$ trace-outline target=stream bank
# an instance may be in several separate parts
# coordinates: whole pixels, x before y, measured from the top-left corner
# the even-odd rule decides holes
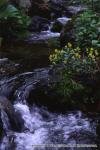
[[[37,11],[35,13],[35,20],[31,12],[33,18],[33,22],[38,24],[38,28],[36,25],[37,32],[31,31],[33,33],[28,38],[21,41],[12,41],[7,43],[0,48],[0,67],[0,88],[1,102],[3,102],[5,96],[7,99],[7,106],[5,103],[1,103],[0,111],[2,111],[0,118],[0,127],[2,132],[0,147],[1,150],[48,150],[66,150],[64,149],[72,150],[76,150],[78,147],[56,147],[54,148],[50,147],[46,147],[47,144],[66,144],[72,145],[81,144],[89,144],[93,145],[96,150],[98,141],[96,128],[100,119],[99,114],[95,113],[85,113],[81,110],[69,110],[65,104],[64,108],[65,110],[63,113],[63,105],[58,106],[62,109],[59,111],[55,108],[58,107],[57,102],[57,98],[61,99],[53,90],[49,90],[51,82],[55,81],[56,76],[52,76],[49,64],[48,57],[51,52],[51,48],[48,43],[48,39],[53,39],[51,40],[59,39],[61,30],[63,29],[63,25],[67,24],[70,19],[72,15],[78,13],[74,11],[79,9],[73,9],[72,13],[70,8],[70,14],[67,9],[63,14],[61,13],[66,10],[63,6],[56,1],[51,4],[54,20],[50,20],[49,26],[44,27],[45,23],[41,26],[41,22],[39,22]],[[18,131],[15,122],[14,129],[13,126],[14,119],[15,117],[18,124],[18,116],[20,120],[20,125],[17,126],[21,129]],[[53,102],[55,111],[50,109],[47,106]],[[51,27],[57,23],[57,27],[59,22],[60,26],[55,29]],[[85,147],[85,150],[92,150],[94,147]],[[41,149],[34,146],[41,144]],[[39,17],[43,17],[42,22],[44,17],[42,13]],[[49,101],[46,106],[43,104]],[[15,112],[15,116],[11,115]],[[43,92],[40,92],[42,88]],[[43,100],[43,103],[39,102]],[[81,150],[84,148],[79,148]],[[53,106],[49,106],[52,108]]]

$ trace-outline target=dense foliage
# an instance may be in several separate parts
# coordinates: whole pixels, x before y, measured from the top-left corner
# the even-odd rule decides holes
[[[57,84],[56,86],[56,90],[61,93],[64,97],[64,101],[66,101],[74,103],[74,105],[78,103],[82,104],[85,103],[89,105],[96,104],[98,105],[99,101],[98,100],[100,97],[100,77],[100,48],[100,16],[98,6],[99,6],[99,2],[98,0],[84,1],[86,0],[79,1],[73,1],[77,4],[81,4],[89,8],[82,12],[78,15],[77,15],[73,18],[73,22],[74,26],[72,31],[73,31],[74,42],[73,43],[73,47],[71,43],[69,43],[64,47],[63,48],[58,50],[56,49],[53,54],[51,54],[49,58],[54,67],[54,68],[60,76],[60,80]],[[77,100],[81,99],[81,102]]]
[[[76,43],[81,47],[85,48],[87,47],[91,47],[91,46],[99,49],[100,47],[100,18],[97,14],[92,12],[93,11],[88,11],[84,12],[78,16],[75,20],[74,25],[74,34]]]
[[[56,49],[54,53],[50,55],[49,59],[56,68],[56,71],[57,69],[61,78],[59,85],[58,83],[58,88],[59,92],[65,96],[66,98],[66,100],[72,99],[73,94],[76,93],[80,93],[85,90],[86,87],[85,87],[83,79],[79,78],[76,77],[78,77],[86,75],[85,77],[88,79],[88,77],[92,79],[92,77],[95,77],[95,74],[100,71],[100,69],[98,63],[99,62],[98,51],[91,48],[84,50],[85,52],[84,54],[81,49],[79,47],[73,48],[72,44],[70,43],[68,43],[62,50],[58,50]],[[62,70],[59,70],[59,68],[62,68]]]
[[[23,14],[16,8],[12,5],[7,2],[5,1],[7,0],[4,0],[0,1],[0,37],[5,38],[3,39],[8,39],[12,37],[14,38],[19,37],[21,37],[25,35],[26,34],[27,26],[29,25],[30,21],[29,17]]]

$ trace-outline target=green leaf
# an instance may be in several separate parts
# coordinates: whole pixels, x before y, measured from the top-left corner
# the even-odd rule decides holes
[[[4,10],[0,10],[0,19],[4,18],[13,17],[17,17],[15,16],[19,15],[19,11],[12,5],[8,5]]]
[[[92,40],[92,45],[97,45],[98,41],[99,40]]]

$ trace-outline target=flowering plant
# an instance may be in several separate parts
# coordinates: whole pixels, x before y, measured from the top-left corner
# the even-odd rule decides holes
[[[93,77],[96,72],[98,72],[99,68],[98,62],[99,58],[99,55],[98,50],[93,49],[95,48],[86,48],[84,51],[84,52],[78,47],[74,48],[72,44],[71,43],[67,43],[65,47],[61,50],[55,49],[54,53],[49,56],[49,59],[60,75],[60,77],[61,77],[58,85],[57,85],[60,92],[69,99],[73,94],[77,92],[80,93],[80,91],[84,90],[84,85],[82,80],[78,79],[79,76],[88,75],[91,77]],[[59,68],[60,65],[62,69],[61,70],[57,68]]]
[[[99,56],[98,50],[96,50],[93,48],[86,48],[83,53],[82,51],[79,47],[73,48],[72,44],[71,43],[67,43],[67,45],[61,50],[55,49],[54,53],[49,56],[49,59],[52,63],[54,65],[62,64],[68,72],[68,70],[72,71],[71,70],[78,73],[81,72],[86,72],[91,73],[95,71],[98,71],[98,65],[97,63],[99,59],[98,55]]]

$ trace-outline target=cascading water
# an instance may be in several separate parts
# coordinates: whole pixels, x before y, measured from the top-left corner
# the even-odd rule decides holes
[[[37,42],[45,41],[52,38],[59,38],[60,37],[60,33],[58,32],[53,32],[52,30],[53,26],[55,23],[54,19],[53,22],[52,20],[48,26],[48,30],[44,31],[46,30],[42,30],[42,31],[37,33],[33,33],[28,39],[29,42],[33,41],[32,42],[32,43]],[[56,19],[57,22],[59,22],[58,25],[59,23],[63,25],[61,26],[65,26],[69,20],[70,20],[72,19],[62,15],[62,17]]]
[[[32,43],[38,42],[42,42],[49,39],[54,38],[59,38],[60,37],[60,33],[57,32],[53,33],[55,32],[51,32],[51,29],[53,22],[51,22],[51,25],[50,25],[48,30],[46,31],[41,31],[40,33],[36,33],[32,34],[31,35],[26,41],[31,42],[32,40]]]
[[[20,49],[20,47],[9,51],[8,49],[12,49],[12,45],[10,48],[8,46],[6,51],[2,50],[0,52],[0,91],[0,96],[8,97],[11,102],[11,106],[14,108],[14,112],[16,116],[11,113],[6,113],[10,110],[7,105],[7,111],[4,110],[5,104],[3,108],[0,102],[0,127],[3,131],[0,141],[0,150],[77,150],[78,148],[73,146],[77,144],[87,144],[87,147],[84,148],[84,150],[89,150],[97,149],[97,144],[96,146],[97,141],[96,128],[98,116],[94,118],[95,117],[89,117],[80,111],[66,111],[66,113],[51,112],[45,107],[40,105],[40,106],[35,103],[35,98],[32,102],[32,105],[28,104],[28,100],[30,92],[35,90],[37,84],[42,80],[47,82],[47,85],[50,78],[49,72],[49,68],[38,69],[32,72],[28,72],[29,70],[25,73],[16,72],[13,74],[14,69],[20,66],[14,63],[9,62],[9,58],[15,61],[18,50],[22,52],[22,56],[23,56],[25,51],[26,51],[25,56],[23,57],[18,57],[18,59],[22,59],[21,62],[25,62],[26,68],[27,68],[26,56],[27,58],[27,55],[32,62],[33,57],[30,58],[29,52],[32,48],[31,54],[36,56],[36,58],[41,56],[43,53],[43,49],[38,43],[44,43],[48,41],[48,39],[55,38],[60,38],[60,33],[55,32],[51,31],[54,24],[57,21],[62,24],[63,28],[70,19],[62,14],[62,17],[58,15],[59,18],[56,18],[56,20],[53,20],[54,15],[53,13],[51,17],[52,22],[50,21],[49,27],[47,31],[41,30],[40,29],[32,34],[26,41],[30,43],[39,45],[39,49],[32,47],[30,49],[28,44],[28,52],[25,48],[25,50]],[[18,117],[21,124],[18,128],[22,128],[18,132],[16,128],[14,129],[11,127],[15,120],[15,126],[18,119]],[[79,7],[69,8],[69,9],[72,14],[76,14],[81,9]],[[62,6],[67,0],[53,0],[53,3],[59,3],[58,7]],[[42,49],[41,55],[35,54],[34,50],[40,53],[40,49]],[[32,64],[32,69],[36,65]],[[90,148],[89,145],[95,146]],[[79,150],[83,150],[80,146]],[[45,58],[47,55],[45,52]],[[2,97],[2,104],[3,102],[3,97]],[[46,51],[47,53],[47,49],[45,47]],[[2,58],[1,56],[3,56],[3,60]],[[10,119],[9,114],[11,117]],[[25,57],[25,61],[24,59],[23,59]],[[2,126],[3,123],[3,128]]]
[[[6,115],[2,117],[4,128],[6,128],[5,133],[6,131],[6,135],[4,135],[0,145],[0,150],[64,150],[66,149],[71,150],[75,150],[78,148],[74,147],[60,147],[58,146],[62,146],[58,144],[68,145],[68,144],[72,145],[79,144],[92,144],[96,147],[96,134],[95,132],[96,122],[84,115],[81,111],[67,112],[65,114],[57,113],[50,112],[46,107],[40,107],[35,104],[31,105],[30,107],[27,103],[27,99],[28,95],[32,89],[33,89],[40,78],[48,78],[48,69],[40,69],[42,70],[37,70],[34,72],[27,73],[23,74],[20,74],[10,79],[5,80],[5,81],[0,83],[1,85],[1,93],[4,91],[3,87],[8,87],[8,92],[9,91],[9,87],[13,85],[13,89],[13,93],[15,100],[14,106],[15,112],[19,112],[24,121],[23,130],[20,132],[13,131],[9,126],[9,120]],[[91,148],[85,148],[85,150],[91,150]],[[17,86],[19,87],[14,87],[16,85],[16,81],[17,81]],[[82,149],[81,147],[80,150]],[[51,147],[50,146],[51,143]]]

